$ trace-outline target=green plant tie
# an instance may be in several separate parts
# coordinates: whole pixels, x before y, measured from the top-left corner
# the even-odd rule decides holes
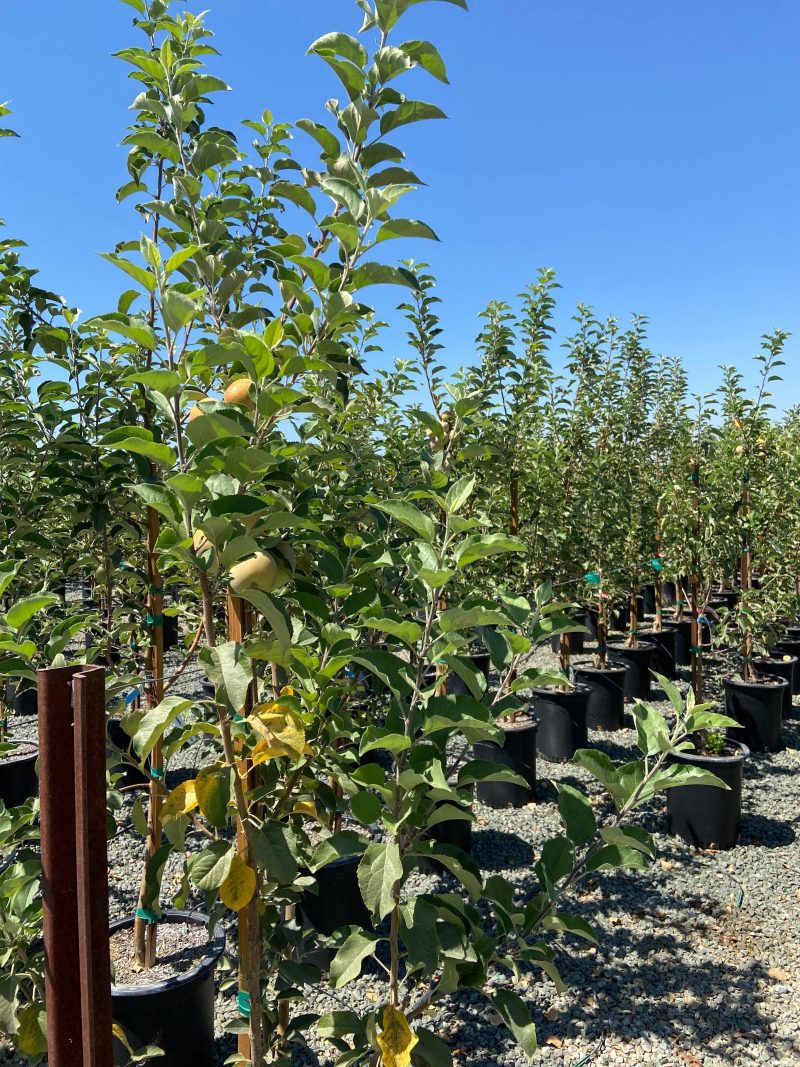
[[[662,573],[663,567],[663,563],[658,559],[654,558],[650,560],[650,564],[654,571],[658,574]]]
[[[163,626],[163,615],[154,616],[149,613],[146,618],[147,625],[155,628]]]
[[[699,472],[692,472],[691,477],[691,481],[696,484],[698,484],[700,479],[700,477]]]
[[[701,654],[703,650],[701,646],[690,646],[690,652],[693,654]]]
[[[151,778],[156,781],[162,781],[165,776],[165,770],[162,766],[161,768],[150,768],[150,774]]]
[[[585,576],[585,580],[589,585],[597,587],[601,584],[602,579],[600,575],[596,572],[588,572]]]
[[[629,631],[629,635],[632,636],[637,636],[639,632],[638,629],[634,629]]]
[[[158,586],[150,585],[149,590],[150,594],[154,596],[160,596],[164,594],[164,586]]]
[[[742,656],[742,662],[745,663],[752,663],[755,659],[751,656]]]
[[[6,730],[8,726],[8,720],[5,716],[4,718],[0,718],[0,730]]]
[[[238,713],[234,713],[231,719],[235,722],[244,722],[246,717]]]
[[[251,1000],[250,995],[248,992],[240,990],[237,996],[237,1005],[240,1016],[245,1019],[250,1019],[251,1011]]]
[[[157,913],[145,908],[137,907],[135,914],[136,918],[140,919],[151,925],[156,925],[160,923],[162,917]]]
[[[597,653],[605,653],[607,650],[607,646],[602,646],[598,645],[596,649]]]

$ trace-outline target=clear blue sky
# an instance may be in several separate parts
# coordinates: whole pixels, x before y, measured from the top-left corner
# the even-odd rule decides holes
[[[781,407],[800,401],[800,216],[797,191],[800,168],[800,4],[795,0],[602,0],[473,0],[469,15],[447,4],[421,4],[409,13],[404,37],[427,37],[438,44],[448,62],[451,88],[425,79],[424,95],[444,107],[451,120],[405,131],[410,164],[428,184],[414,198],[413,212],[438,230],[441,245],[395,243],[397,252],[430,260],[440,280],[448,363],[455,367],[471,357],[479,310],[491,298],[512,298],[543,264],[556,268],[563,286],[560,315],[565,325],[577,299],[622,318],[635,311],[650,315],[655,349],[684,355],[695,390],[716,386],[718,362],[748,366],[762,332],[779,326],[793,332]],[[139,229],[129,210],[114,203],[114,191],[125,179],[125,150],[119,147],[134,90],[123,65],[109,54],[137,39],[130,27],[131,10],[115,0],[1,0],[0,100],[10,99],[20,140],[0,141],[0,212],[10,232],[25,239],[45,282],[91,313],[113,306],[120,284],[119,274],[96,255]],[[358,28],[353,0],[206,0],[185,5],[196,11],[208,7],[222,57],[213,68],[233,86],[218,111],[220,123],[231,125],[268,107],[280,118],[321,117],[324,100],[338,94],[338,83],[320,60],[304,55],[309,42],[328,30]],[[400,332],[394,332],[387,358],[400,348]],[[394,293],[382,292],[381,311],[392,305]],[[312,159],[304,134],[297,134],[299,148]]]

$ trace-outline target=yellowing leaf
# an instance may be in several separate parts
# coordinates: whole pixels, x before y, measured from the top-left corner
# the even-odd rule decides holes
[[[241,911],[251,900],[256,888],[256,872],[244,862],[239,856],[235,855],[232,860],[229,873],[220,887],[219,894],[222,901],[227,907],[234,911]]]
[[[293,812],[306,815],[318,821],[321,821],[315,806],[311,801],[297,801],[293,807]]]
[[[405,1016],[401,1011],[389,1005],[384,1009],[382,1023],[382,1030],[376,1037],[381,1050],[381,1062],[384,1067],[409,1067],[411,1060],[411,1052],[418,1042],[418,1037],[411,1029]]]
[[[257,764],[279,757],[286,756],[299,760],[305,752],[305,728],[301,716],[293,709],[278,702],[270,704],[260,704],[255,707],[249,719],[254,728],[264,738],[256,746],[253,752],[253,762]]]
[[[230,774],[228,769],[223,767],[209,767],[201,769],[195,781],[195,789],[197,798],[202,814],[213,825],[220,828],[225,826],[228,806],[230,799]]]
[[[181,783],[171,791],[161,810],[161,819],[165,822],[191,812],[198,804],[194,780],[190,780]]]

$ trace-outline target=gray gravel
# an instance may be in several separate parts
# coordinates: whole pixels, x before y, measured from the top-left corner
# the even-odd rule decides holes
[[[567,907],[582,914],[602,932],[599,949],[564,942],[560,965],[569,990],[559,997],[549,981],[531,973],[515,989],[529,1002],[538,1027],[541,1063],[574,1067],[653,1064],[662,1067],[712,1067],[745,1064],[800,1065],[800,844],[797,837],[800,803],[800,709],[784,728],[786,747],[780,754],[754,754],[746,766],[743,829],[738,847],[726,853],[699,852],[665,835],[664,797],[652,802],[640,821],[656,835],[660,856],[651,872],[597,875]],[[503,875],[523,898],[534,886],[533,861],[543,841],[561,830],[552,782],[566,779],[592,793],[597,792],[587,773],[571,765],[552,765],[540,759],[537,803],[521,810],[494,811],[476,803],[473,856],[485,873]],[[479,992],[463,991],[441,1008],[435,1021],[436,1031],[453,1049],[455,1063],[479,1067],[522,1065],[526,1060]],[[111,917],[127,914],[135,902],[141,851],[137,834],[124,832],[109,844]],[[316,991],[303,1011],[382,1003],[385,988],[379,968],[368,966],[361,978],[341,991]],[[217,1006],[220,1064],[233,1049],[233,1039],[222,1036],[225,1022],[235,1015],[235,992],[227,962]],[[635,757],[635,732],[629,728],[614,735],[591,733],[590,742],[620,761]],[[296,1053],[297,1067],[334,1064],[333,1048],[313,1037],[310,1048]],[[203,740],[186,750],[182,764],[171,767],[170,786],[204,761]],[[716,657],[708,659],[711,695],[718,695],[720,675],[730,672],[730,663]],[[408,890],[423,893],[454,882],[416,874]],[[197,696],[200,674],[196,670],[184,674],[179,690]],[[36,724],[16,719],[14,734],[29,737]],[[177,888],[177,863],[167,871],[166,889]],[[133,800],[129,794],[118,817],[123,825]],[[0,1064],[17,1064],[21,1061],[0,1051]],[[541,652],[541,664],[552,662],[549,652]],[[688,672],[682,671],[681,688],[687,686]]]

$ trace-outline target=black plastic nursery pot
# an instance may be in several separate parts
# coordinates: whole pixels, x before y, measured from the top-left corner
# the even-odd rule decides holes
[[[304,916],[317,932],[328,937],[342,926],[353,925],[368,930],[373,929],[371,916],[363,901],[357,877],[357,872],[361,855],[340,857],[313,873],[319,888],[318,895],[307,890],[303,894],[300,905]]]
[[[186,973],[159,982],[133,986],[112,986],[112,1014],[114,1022],[121,1026],[131,1047],[135,1050],[148,1045],[158,1046],[165,1054],[148,1061],[166,1067],[214,1067],[216,1061],[214,1026],[215,985],[214,972],[225,945],[225,934],[218,926],[202,960]],[[162,923],[191,923],[205,926],[208,919],[195,913],[175,911],[163,913]],[[123,1043],[114,1037],[114,1064],[120,1067],[129,1062],[130,1056]],[[134,924],[130,917],[111,924],[111,933]]]
[[[748,748],[740,742],[729,740],[728,745],[737,750],[731,755],[702,755],[691,752],[683,752],[669,757],[672,762],[695,767],[714,774],[729,786],[728,790],[708,785],[694,785],[680,786],[667,790],[667,810],[668,832],[697,847],[725,850],[733,848],[738,842],[741,819],[743,766],[750,753]]]
[[[800,640],[800,626],[795,625],[791,625],[786,628],[786,637],[791,640]]]
[[[675,649],[675,660],[676,666],[689,666],[691,662],[691,619],[672,619],[663,621],[664,629],[674,630],[676,634]]]
[[[621,665],[614,665],[599,669],[589,665],[576,665],[574,671],[574,680],[589,689],[587,708],[587,725],[591,728],[606,731],[616,731],[624,728],[625,678],[628,667]]]
[[[788,655],[792,657],[796,657],[800,659],[800,640],[782,639],[773,646],[770,650],[770,654],[780,655],[781,656]],[[800,668],[795,674],[793,685],[793,695],[800,695]]]
[[[122,760],[111,765],[110,774],[117,776],[115,784],[117,789],[137,788],[149,785],[149,775],[132,763],[139,764],[139,759],[132,746],[132,739],[125,731],[120,720],[111,718],[107,722],[107,736],[110,746],[107,750],[107,758],[114,759],[118,750],[128,755],[132,762]],[[149,768],[149,758],[145,764]]]
[[[539,721],[537,745],[539,754],[550,762],[564,762],[572,759],[576,750],[588,746],[588,704],[591,691],[588,686],[578,685],[567,691],[554,689],[532,689],[534,711]]]
[[[13,707],[15,715],[29,717],[38,714],[38,692],[35,686],[22,688],[7,682],[5,688],[5,703]]]
[[[454,846],[467,854],[471,856],[473,821],[464,819],[448,819],[437,824],[425,833],[424,837],[439,844]],[[446,869],[439,861],[425,857],[420,857],[417,863],[423,872],[436,874]],[[471,800],[469,806],[463,805],[465,811],[471,811]],[[451,780],[450,785],[455,786],[456,782]],[[469,792],[474,795],[474,789],[470,788]],[[442,801],[441,804],[453,802]]]
[[[670,628],[659,631],[647,631],[644,635],[644,639],[655,646],[651,657],[650,670],[663,675],[672,680],[677,677],[676,651],[677,639],[677,634],[674,628]]]
[[[200,682],[201,688],[205,698],[210,699],[214,699],[216,694],[216,690],[215,686],[207,677],[203,677]]]
[[[744,744],[753,752],[767,751],[774,752],[782,748],[782,730],[784,691],[790,683],[781,678],[765,679],[754,682],[746,682],[741,679],[725,679],[726,714],[740,723],[739,728],[728,727],[727,736]]]
[[[163,636],[164,650],[167,651],[176,647],[179,639],[179,631],[178,616],[164,615],[163,620]]]
[[[737,604],[739,597],[739,591],[732,589],[725,589],[714,592],[714,600],[718,601],[720,605],[729,610],[733,609]]]
[[[791,716],[793,707],[792,699],[795,677],[798,661],[797,657],[791,657],[785,660],[780,653],[773,656],[753,659],[754,668],[758,674],[784,678],[788,683],[783,693],[783,715],[786,719]]]
[[[473,651],[468,657],[475,669],[482,672],[488,683],[491,661],[489,653],[481,651]],[[465,682],[458,675],[451,671],[447,679],[447,695],[471,695],[469,688]]]
[[[570,655],[583,654],[585,639],[587,635],[581,632],[574,632],[566,635],[569,641]],[[588,626],[588,613],[583,610],[570,613],[575,622],[579,625]],[[557,655],[560,651],[561,635],[556,635],[551,638],[551,651]]]
[[[777,651],[773,649],[769,651],[769,659],[782,660],[793,663],[793,671],[791,685],[791,692],[793,696],[800,694],[800,658],[781,651]],[[793,705],[791,705],[790,710],[793,714]]]
[[[7,757],[0,759],[0,798],[7,808],[20,806],[30,798],[38,796],[39,784],[36,768],[36,763],[39,754],[38,746],[31,742],[22,742],[20,754],[11,753]]]
[[[611,661],[625,664],[628,668],[625,679],[625,694],[631,700],[646,700],[650,698],[652,677],[650,671],[654,645],[647,641],[641,642],[634,648],[629,648],[620,643],[608,641],[608,654]]]
[[[656,592],[654,583],[643,587],[641,594],[641,603],[645,616],[650,615],[654,615],[656,610]]]
[[[504,781],[479,781],[476,786],[476,794],[479,802],[491,808],[520,808],[535,801],[536,778],[537,734],[539,723],[534,716],[523,716],[516,722],[503,723],[504,737],[503,746],[491,741],[479,742],[473,745],[474,758],[487,761],[509,769],[525,780],[526,786]]]

